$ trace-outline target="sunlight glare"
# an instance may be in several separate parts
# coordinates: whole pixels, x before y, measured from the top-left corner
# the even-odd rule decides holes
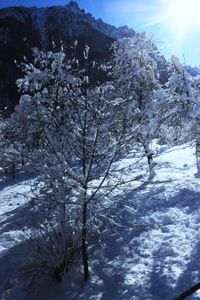
[[[160,12],[156,15],[143,26],[146,27],[154,25],[161,23],[166,23],[170,27],[172,31],[174,36],[176,36],[180,43],[182,42],[188,31],[194,30],[199,30],[200,24],[200,0],[160,0]]]
[[[172,1],[168,1],[167,7],[167,14],[172,21],[173,22],[180,28],[180,27],[184,29],[184,31],[192,27],[195,27],[200,25],[200,19],[199,15],[200,7],[200,0],[170,0]]]

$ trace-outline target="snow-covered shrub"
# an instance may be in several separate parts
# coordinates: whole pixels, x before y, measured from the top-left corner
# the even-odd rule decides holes
[[[53,275],[55,276],[56,280],[61,281],[64,274],[79,264],[81,256],[81,237],[76,235],[75,231],[72,228],[64,226],[56,227],[47,220],[41,225],[37,227],[31,235],[29,239],[30,243],[30,251],[28,256],[18,270],[18,277],[24,277],[28,283],[36,283],[40,278],[46,274]]]

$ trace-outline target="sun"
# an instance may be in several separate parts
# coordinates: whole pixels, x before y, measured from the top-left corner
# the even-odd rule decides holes
[[[199,15],[200,9],[200,0],[168,0],[167,4],[166,5],[166,14],[171,22],[174,23],[177,27],[177,29],[182,29],[180,30],[184,31],[196,28],[196,27],[200,26],[200,13]]]
[[[162,23],[166,23],[171,30],[174,36],[180,41],[184,39],[185,35],[189,34],[189,31],[200,31],[200,0],[158,0],[158,13],[150,20],[145,25],[146,27],[157,24]]]

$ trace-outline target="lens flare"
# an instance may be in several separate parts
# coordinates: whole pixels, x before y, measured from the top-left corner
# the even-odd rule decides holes
[[[160,8],[158,14],[155,14],[153,18],[143,26],[146,27],[165,22],[171,29],[172,33],[176,36],[179,41],[182,41],[187,33],[192,30],[193,31],[200,30],[200,0],[160,0]]]

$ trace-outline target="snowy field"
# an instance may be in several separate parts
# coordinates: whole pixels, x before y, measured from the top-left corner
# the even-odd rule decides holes
[[[28,250],[24,237],[23,229],[30,228],[31,218],[26,196],[30,191],[31,180],[19,175],[15,181],[1,180],[0,185],[0,286],[0,300],[69,300],[73,299],[108,300],[128,299],[133,300],[170,300],[200,280],[200,179],[195,176],[197,171],[193,147],[186,145],[166,150],[157,154],[155,158],[155,167],[156,175],[152,182],[142,185],[134,190],[121,191],[111,199],[107,199],[99,214],[99,228],[98,233],[94,234],[90,242],[90,263],[91,277],[88,283],[84,284],[79,270],[75,270],[66,275],[62,283],[58,283],[47,276],[35,284],[19,285],[17,269],[23,262]],[[195,300],[200,298],[200,291],[189,298]],[[120,163],[128,163],[128,157]]]

